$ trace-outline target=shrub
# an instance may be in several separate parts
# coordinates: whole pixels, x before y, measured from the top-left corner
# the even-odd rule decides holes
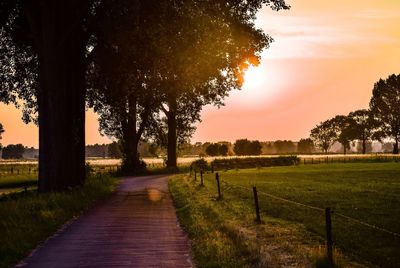
[[[191,167],[194,169],[199,170],[204,170],[204,171],[208,169],[208,164],[206,160],[202,158],[197,160],[196,160],[191,163]]]
[[[278,157],[252,157],[242,158],[220,159],[215,159],[212,163],[215,170],[243,168],[270,167],[273,166],[286,166],[295,165],[299,163],[299,158],[296,156],[282,156]]]

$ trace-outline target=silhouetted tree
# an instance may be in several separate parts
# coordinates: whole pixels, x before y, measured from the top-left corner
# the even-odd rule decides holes
[[[154,40],[161,29],[167,22],[162,23],[162,16],[167,14],[167,10],[160,8],[160,1],[132,1],[116,0],[103,3],[103,7],[96,17],[103,22],[99,27],[94,28],[93,33],[96,38],[90,56],[91,63],[88,73],[88,105],[94,108],[95,112],[99,113],[100,131],[108,136],[117,138],[120,142],[123,155],[122,170],[126,173],[138,173],[143,166],[139,158],[138,144],[141,139],[145,134],[146,130],[151,122],[153,114],[158,112],[160,103],[157,92],[159,89],[152,84],[154,72],[153,63],[156,49]]]
[[[310,137],[313,141],[323,152],[328,153],[329,150],[333,144],[337,139],[337,134],[334,127],[333,126],[331,120],[327,120],[323,122],[322,122],[315,127],[315,128],[311,130],[311,134]]]
[[[336,135],[336,141],[340,143],[343,148],[343,152],[345,155],[350,148],[350,142],[354,140],[356,138],[354,132],[354,128],[351,126],[354,125],[353,119],[349,117],[341,115],[338,115],[333,118],[329,120],[328,120],[330,124]]]
[[[377,124],[369,110],[364,109],[362,110],[357,110],[351,113],[347,116],[351,119],[350,128],[352,133],[352,137],[359,140],[361,144],[361,148],[362,154],[365,154],[367,150],[367,146],[373,138]]]
[[[0,141],[2,139],[2,135],[5,131],[3,126],[0,122]],[[0,151],[2,149],[2,145],[0,142]]]
[[[391,74],[386,80],[380,79],[375,85],[372,93],[373,95],[370,102],[370,106],[371,112],[377,121],[379,125],[379,129],[381,132],[381,138],[386,137],[390,138],[394,140],[393,151],[394,155],[399,153],[400,125],[400,75]]]
[[[105,158],[107,154],[108,147],[109,146],[105,144],[99,145],[101,144],[95,144],[93,145],[86,145],[85,149],[86,151],[86,157],[101,157]]]
[[[2,149],[2,158],[5,159],[19,159],[23,158],[23,155],[25,151],[25,147],[21,144],[14,144],[16,145],[10,144]]]
[[[278,140],[273,143],[273,145],[275,149],[276,153],[293,153],[296,151],[296,147],[294,143],[292,141],[286,140]]]
[[[207,104],[221,105],[228,91],[240,87],[243,80],[243,74],[249,65],[258,63],[260,53],[269,43],[271,39],[255,27],[253,22],[257,11],[264,4],[269,5],[276,10],[288,7],[283,0],[261,1],[209,1],[203,2],[194,9],[180,8],[178,13],[172,13],[172,19],[168,22],[172,29],[172,39],[170,33],[159,42],[169,44],[160,48],[168,48],[163,51],[163,56],[159,58],[158,66],[160,66],[163,87],[167,90],[163,108],[168,126],[167,140],[168,148],[168,154],[167,167],[176,168],[177,123],[179,106],[186,114],[190,111],[191,116],[187,118],[187,122],[191,124],[199,119],[199,114],[201,107]]]
[[[2,92],[8,92],[1,96],[4,102],[16,102],[16,96],[23,98],[27,103],[26,108],[32,112],[38,111],[39,137],[39,191],[44,192],[58,190],[64,190],[83,183],[85,176],[85,82],[84,83],[86,43],[88,37],[86,24],[93,11],[92,6],[93,1],[72,0],[68,1],[53,1],[49,0],[33,1],[18,1],[4,0],[2,4],[2,9],[0,15],[0,34],[2,54],[1,61],[2,71],[9,71],[1,74],[8,79],[2,81]]]
[[[228,154],[229,149],[227,144],[220,144],[218,150],[219,155],[223,156],[227,156]]]
[[[211,143],[206,149],[206,154],[210,156],[215,156],[219,155],[219,149],[220,145],[217,143]]]
[[[233,150],[236,155],[260,155],[261,153],[261,149],[262,147],[260,142],[258,141],[250,141],[247,139],[240,139],[235,141]]]
[[[297,151],[300,153],[313,153],[315,149],[314,143],[312,139],[310,138],[306,138],[308,139],[301,139],[298,143]]]
[[[108,145],[108,153],[107,151],[108,157],[113,158],[120,159],[122,157],[122,153],[120,148],[120,144],[118,142],[114,141]]]

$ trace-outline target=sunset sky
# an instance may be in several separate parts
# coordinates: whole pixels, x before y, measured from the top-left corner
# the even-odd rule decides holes
[[[318,123],[338,114],[346,114],[356,109],[367,108],[371,95],[374,82],[393,73],[400,74],[400,0],[337,0],[333,1],[293,0],[287,2],[293,7],[288,11],[275,12],[265,8],[258,14],[257,25],[276,40],[270,48],[263,52],[261,65],[248,71],[243,89],[232,93],[226,100],[226,105],[219,109],[209,106],[205,107],[202,113],[202,121],[191,141],[233,141],[239,138],[266,140],[287,139],[298,140],[309,136],[309,131]],[[0,121],[6,130],[1,141],[3,145],[18,143],[38,147],[38,131],[34,125],[24,125],[21,120],[21,112],[12,107],[0,103]],[[88,144],[109,142],[108,138],[99,136],[96,116],[89,111],[87,115],[86,138]]]

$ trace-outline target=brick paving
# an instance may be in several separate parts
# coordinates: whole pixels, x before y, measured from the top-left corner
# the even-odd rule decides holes
[[[38,267],[42,268],[75,267],[174,267],[193,267],[190,252],[190,244],[188,239],[178,223],[174,207],[168,191],[168,178],[164,176],[148,176],[144,177],[133,177],[124,179],[116,193],[110,198],[100,203],[66,226],[40,246],[28,257],[19,263],[16,267]]]

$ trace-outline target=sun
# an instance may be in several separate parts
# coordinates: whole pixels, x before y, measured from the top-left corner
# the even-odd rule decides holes
[[[258,66],[249,65],[251,66],[245,71],[244,78],[243,88],[247,88],[251,89],[253,88],[257,88],[261,86],[265,83],[266,79],[266,71],[263,65],[261,64]]]

